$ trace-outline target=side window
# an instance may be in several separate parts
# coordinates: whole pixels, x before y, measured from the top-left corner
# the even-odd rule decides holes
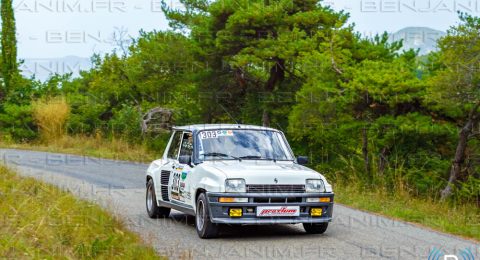
[[[192,133],[184,133],[183,135],[181,148],[180,153],[181,156],[187,155],[190,156],[193,154],[193,137]]]
[[[182,132],[176,132],[173,138],[168,152],[167,157],[171,159],[177,159],[178,153],[179,151],[182,134]]]

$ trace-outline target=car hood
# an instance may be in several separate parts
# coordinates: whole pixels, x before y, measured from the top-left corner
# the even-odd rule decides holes
[[[290,162],[276,161],[278,162],[268,161],[255,161],[251,160],[235,161],[212,161],[204,162],[206,168],[212,168],[220,172],[224,173],[227,179],[232,178],[240,178],[245,179],[247,185],[250,184],[305,184],[305,179],[322,179],[327,186],[328,184],[323,175],[306,167]]]

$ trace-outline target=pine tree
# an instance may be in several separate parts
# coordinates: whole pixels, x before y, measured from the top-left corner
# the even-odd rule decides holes
[[[1,37],[2,55],[1,73],[2,73],[4,81],[4,85],[0,93],[0,98],[4,97],[8,91],[12,89],[13,81],[18,72],[16,37],[16,32],[14,12],[12,4],[12,0],[1,0],[1,9],[2,31]]]
[[[185,31],[190,31],[190,35],[197,45],[201,59],[208,62],[208,72],[213,72],[200,85],[205,91],[217,93],[228,97],[221,100],[227,109],[231,111],[239,110],[238,106],[244,108],[249,98],[238,98],[256,92],[260,105],[254,101],[253,110],[260,114],[263,125],[268,126],[279,121],[279,118],[286,118],[283,114],[274,119],[274,111],[279,109],[284,103],[270,100],[277,92],[292,93],[304,75],[297,63],[298,59],[318,46],[332,48],[338,38],[353,38],[350,28],[345,27],[348,16],[341,12],[337,13],[325,6],[318,0],[224,0],[220,1],[186,0],[181,2],[187,10],[171,9],[164,0],[164,11],[173,28]],[[337,58],[332,52],[331,64],[339,72]],[[211,109],[212,101],[206,105]],[[211,121],[212,117],[207,117],[206,122]]]

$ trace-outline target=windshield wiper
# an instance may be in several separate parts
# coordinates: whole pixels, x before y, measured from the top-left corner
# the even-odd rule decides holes
[[[229,157],[237,160],[241,160],[242,159],[231,155],[230,155],[222,153],[214,152],[210,152],[212,153],[208,153],[204,154],[204,156],[208,156],[223,157]]]
[[[265,158],[261,156],[253,155],[250,155],[246,156],[242,156],[238,158],[243,159],[251,159],[266,160],[271,160],[275,162],[276,162],[276,159],[274,158]]]
[[[262,158],[261,156],[253,155],[249,155],[245,156],[241,156],[238,158],[245,159],[262,159]]]

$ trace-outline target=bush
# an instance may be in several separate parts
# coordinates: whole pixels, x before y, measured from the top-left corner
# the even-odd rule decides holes
[[[67,121],[68,134],[69,133],[74,135],[78,134],[83,135],[94,135],[98,129],[104,129],[106,123],[101,119],[102,115],[108,111],[108,105],[102,100],[88,95],[76,94],[68,94],[68,102],[71,109],[71,113]]]
[[[140,140],[142,136],[141,125],[141,115],[135,107],[124,104],[119,110],[115,112],[112,118],[109,123],[110,123],[111,130],[113,135],[119,135],[125,139],[129,141],[136,141]]]
[[[43,141],[50,142],[55,140],[63,136],[65,132],[65,124],[70,112],[70,108],[66,101],[63,97],[54,97],[56,98],[38,100],[33,102],[33,117],[36,123],[39,128],[40,134]]]
[[[37,128],[33,121],[32,114],[32,106],[28,105],[18,105],[9,103],[5,103],[3,106],[2,113],[0,113],[0,125],[2,126],[1,133],[2,136],[1,139],[2,142],[9,141],[24,142],[34,140],[37,136]]]
[[[161,133],[146,137],[144,142],[145,142],[146,147],[149,151],[153,151],[156,154],[163,154],[165,148],[168,142],[170,137],[170,133],[168,132],[164,132],[166,133]]]

